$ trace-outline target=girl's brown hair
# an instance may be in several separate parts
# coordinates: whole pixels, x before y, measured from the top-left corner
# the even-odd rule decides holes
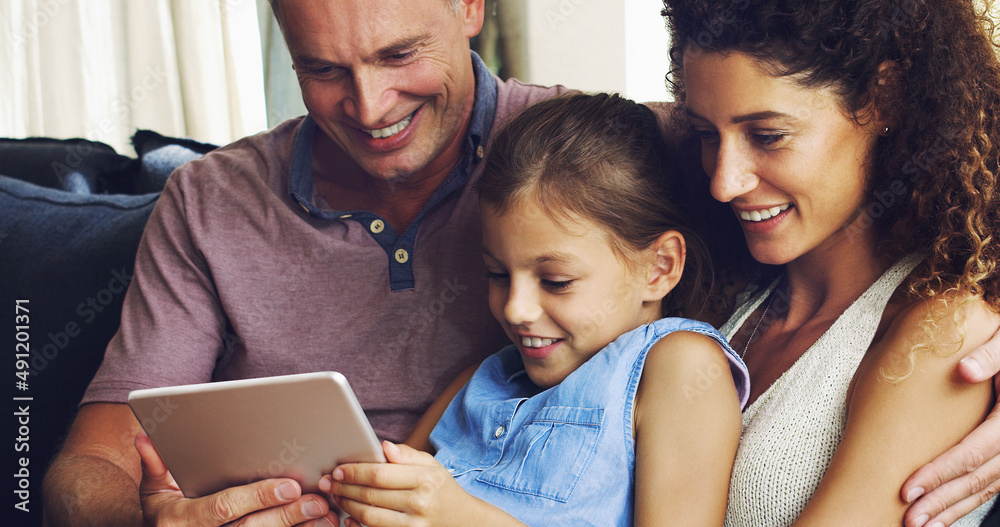
[[[994,273],[1000,254],[995,234],[1000,233],[1000,207],[997,200],[998,143],[1000,139],[1000,74],[988,1],[942,0],[665,0],[664,12],[672,38],[670,81],[678,101],[685,101],[683,54],[739,51],[757,59],[775,75],[791,76],[806,87],[832,87],[840,97],[841,107],[860,122],[878,116],[890,124],[887,132],[879,139],[870,160],[869,199],[861,213],[880,238],[884,249],[896,256],[916,250],[927,254],[926,267],[910,280],[910,292],[922,298],[934,298],[952,289],[981,295],[995,311],[1000,305],[1000,283]]]
[[[513,204],[530,197],[556,218],[581,217],[602,226],[610,236],[612,247],[624,262],[633,264],[632,255],[649,247],[663,232],[679,231],[686,240],[686,263],[681,283],[662,301],[663,316],[694,316],[705,305],[704,282],[712,280],[711,266],[704,246],[691,228],[690,214],[684,208],[677,180],[675,154],[664,144],[656,117],[649,108],[614,94],[571,94],[550,99],[529,107],[506,124],[493,140],[485,159],[484,171],[477,185],[481,203],[495,208],[502,214]]]

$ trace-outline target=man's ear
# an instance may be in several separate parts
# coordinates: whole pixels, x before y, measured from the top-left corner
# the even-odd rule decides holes
[[[686,251],[686,245],[683,235],[676,231],[667,231],[659,236],[649,249],[653,260],[648,275],[648,279],[644,289],[645,294],[644,301],[659,301],[669,293],[680,281],[684,267]]]
[[[458,14],[463,20],[465,31],[465,37],[470,38],[474,37],[479,34],[482,29],[484,23],[485,9],[485,0],[460,0],[460,5]]]

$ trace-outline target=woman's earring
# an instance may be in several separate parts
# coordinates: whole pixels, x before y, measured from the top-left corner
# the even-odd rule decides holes
[[[882,135],[884,136],[888,136],[890,132],[891,131],[889,126],[885,126],[882,130]]]

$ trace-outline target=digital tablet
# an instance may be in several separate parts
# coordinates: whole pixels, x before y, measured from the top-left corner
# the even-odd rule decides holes
[[[319,479],[340,464],[348,462],[385,462],[381,446],[345,377],[336,371],[290,375],[138,390],[129,393],[128,404],[186,497],[200,497],[231,487],[273,477],[288,477],[299,481],[304,492],[317,492]]]

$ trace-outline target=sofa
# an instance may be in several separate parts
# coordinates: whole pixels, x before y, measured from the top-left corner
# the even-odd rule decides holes
[[[12,442],[14,456],[6,456],[5,472],[14,497],[16,525],[41,525],[42,481],[47,466],[63,440],[84,391],[103,358],[103,351],[118,327],[124,294],[132,275],[136,250],[144,227],[169,174],[180,165],[213,149],[217,146],[166,136],[142,129],[132,138],[137,157],[123,156],[106,144],[81,139],[59,140],[47,138],[0,139],[0,300],[7,315],[0,327],[0,339],[11,344],[5,361],[13,417],[8,413],[6,439]]]

